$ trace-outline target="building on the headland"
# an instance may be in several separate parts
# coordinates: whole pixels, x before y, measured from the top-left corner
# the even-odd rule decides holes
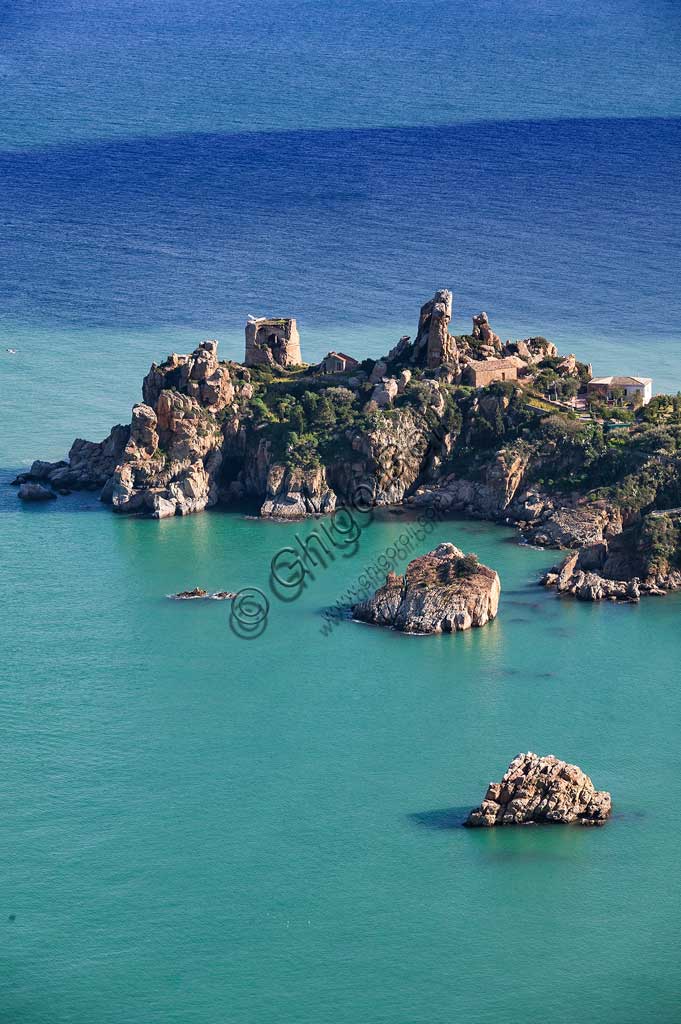
[[[290,367],[302,364],[300,341],[295,318],[283,318],[249,317],[245,329],[245,365],[249,367],[268,366]]]
[[[484,360],[470,360],[463,371],[463,383],[477,388],[484,387],[495,382],[516,381],[527,368],[526,362],[518,356],[511,356],[503,358],[492,358]]]
[[[324,357],[320,365],[322,372],[327,373],[340,373],[353,370],[359,366],[359,362],[351,356],[341,352],[331,351]]]
[[[599,398],[607,402],[622,398],[631,403],[640,401],[641,406],[646,404],[652,399],[652,379],[645,377],[619,376],[605,376],[591,379],[587,385],[587,396]]]

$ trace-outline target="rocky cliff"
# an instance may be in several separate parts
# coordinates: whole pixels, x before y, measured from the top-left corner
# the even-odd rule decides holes
[[[490,783],[481,806],[472,810],[466,823],[470,827],[488,827],[536,823],[575,824],[590,826],[604,824],[611,812],[611,793],[596,790],[590,778],[578,767],[560,760],[552,755],[541,757],[529,752],[520,754],[511,762],[501,781]]]
[[[410,562],[403,577],[390,572],[384,585],[370,598],[352,607],[352,614],[355,619],[377,625],[386,626],[407,633],[427,634],[459,631],[484,625],[496,616],[501,588],[498,573],[479,563],[474,555],[466,555],[451,543],[442,543],[433,551]]]

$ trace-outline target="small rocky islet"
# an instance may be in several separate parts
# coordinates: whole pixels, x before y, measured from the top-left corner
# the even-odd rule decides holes
[[[16,479],[23,501],[46,501],[75,489],[93,490],[117,512],[161,518],[198,513],[211,506],[257,500],[261,517],[291,520],[352,506],[358,493],[364,506],[404,505],[456,513],[517,526],[529,544],[572,550],[567,563],[546,575],[544,583],[583,600],[632,600],[681,588],[681,398],[659,394],[643,405],[602,397],[605,380],[651,383],[637,378],[593,378],[592,369],[541,336],[502,342],[485,313],[473,315],[470,334],[451,335],[452,292],[440,290],[421,307],[414,339],[404,335],[382,359],[362,359],[332,350],[319,364],[305,365],[294,318],[248,318],[244,362],[219,361],[217,341],[204,341],[189,355],[173,354],[149,370],[129,424],[117,425],[101,443],[77,439],[64,462],[37,461]]]
[[[431,552],[409,562],[403,577],[390,572],[385,584],[366,600],[352,606],[352,618],[371,624],[389,627],[405,633],[420,634],[450,633],[484,625],[497,615],[501,587],[499,577],[495,571],[481,564],[473,553],[465,554],[452,543],[442,543]]]
[[[558,759],[554,755],[542,756],[529,752],[517,755],[512,761],[500,782],[491,782],[480,806],[471,811],[465,823],[467,827],[487,828],[513,825],[544,824],[576,824],[584,826],[602,826],[610,815],[612,808],[610,792],[596,790],[590,778],[577,766]]]

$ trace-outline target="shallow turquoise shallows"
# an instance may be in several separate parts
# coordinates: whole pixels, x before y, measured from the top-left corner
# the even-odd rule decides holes
[[[651,375],[656,390],[681,388],[681,88],[678,67],[681,21],[676,0],[463,0],[459,1],[189,0],[10,0],[2,5],[0,139],[0,885],[1,1024],[672,1024],[679,1019],[680,595],[619,608],[563,602],[536,584],[556,555],[520,546],[511,529],[464,521],[444,522],[402,551],[414,523],[386,511],[364,527],[356,552],[338,551],[295,601],[284,603],[269,590],[269,562],[280,547],[306,540],[320,524],[275,525],[227,511],[157,523],[115,516],[90,494],[22,508],[8,480],[37,457],[60,459],[76,435],[97,440],[129,416],[150,362],[215,336],[225,357],[241,358],[246,314],[296,315],[307,360],[333,349],[378,357],[416,328],[419,305],[441,286],[454,289],[453,331],[462,333],[482,308],[502,338],[543,334],[605,374]],[[499,618],[487,627],[454,637],[407,637],[323,615],[386,553],[396,569],[440,540],[452,541],[500,571],[503,589]],[[603,829],[541,828],[471,833],[460,822],[517,753],[530,749],[575,761],[614,797],[614,817]],[[165,595],[198,585],[213,590],[259,587],[271,601],[267,629],[252,641],[234,635],[225,602],[172,603]]]

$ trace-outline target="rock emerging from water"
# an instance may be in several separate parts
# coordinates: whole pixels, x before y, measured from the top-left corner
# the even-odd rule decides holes
[[[388,574],[385,584],[370,598],[353,606],[352,613],[355,619],[378,625],[387,626],[406,633],[427,634],[458,631],[483,625],[496,616],[501,588],[498,573],[481,564],[473,554],[466,555],[452,543],[442,543],[433,551],[410,562],[404,575]]]
[[[211,593],[202,588],[197,587],[191,590],[184,591],[167,596],[172,600],[234,600],[237,596],[236,592],[220,591]]]
[[[42,502],[52,500],[56,498],[56,494],[50,489],[42,484],[35,482],[24,482],[19,487],[18,496],[22,501],[31,502]]]
[[[519,754],[511,763],[501,781],[490,783],[482,804],[471,812],[466,822],[468,827],[487,827],[536,823],[579,824],[589,826],[603,825],[611,812],[611,793],[596,790],[590,778],[578,767],[560,760],[552,755],[541,757],[529,751]]]

